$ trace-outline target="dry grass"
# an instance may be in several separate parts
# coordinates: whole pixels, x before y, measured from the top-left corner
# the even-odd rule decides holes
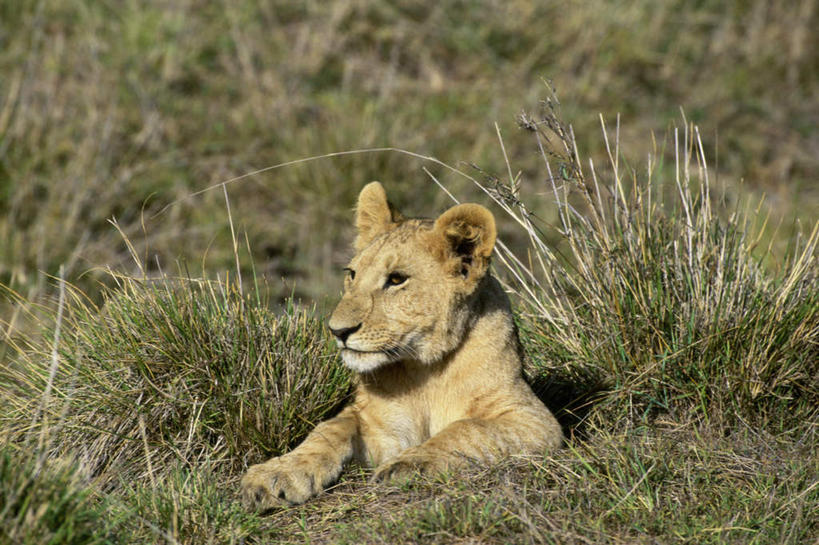
[[[533,386],[564,422],[569,439],[565,449],[548,456],[509,460],[498,466],[384,485],[367,483],[367,469],[351,468],[331,490],[306,505],[259,516],[242,511],[233,490],[246,465],[293,446],[344,400],[350,384],[312,311],[291,306],[272,314],[255,283],[162,278],[152,281],[115,274],[100,306],[69,285],[64,302],[51,308],[44,335],[16,342],[17,358],[0,373],[4,457],[36,464],[6,463],[10,484],[0,501],[6,539],[36,541],[78,529],[77,542],[239,543],[249,541],[341,543],[654,543],[803,543],[819,537],[814,515],[819,507],[819,467],[814,453],[817,442],[817,338],[816,229],[797,244],[779,272],[767,272],[752,245],[758,237],[740,213],[722,221],[711,213],[704,155],[684,135],[679,141],[679,178],[661,179],[662,169],[633,177],[627,189],[617,169],[618,146],[612,146],[611,169],[583,171],[574,141],[551,108],[526,120],[543,145],[544,170],[560,172],[560,178],[546,177],[561,219],[561,255],[545,245],[519,191],[520,176],[503,183],[483,171],[485,191],[519,221],[531,243],[526,262],[502,247],[498,255],[521,308],[520,320]],[[65,518],[70,528],[52,523]]]
[[[38,444],[46,456],[80,457],[103,489],[119,485],[121,480],[154,479],[176,464],[197,468],[204,463],[241,469],[251,460],[282,453],[299,442],[314,425],[338,409],[350,390],[350,375],[342,369],[313,312],[290,306],[277,316],[262,301],[241,295],[235,285],[185,279],[150,281],[117,276],[117,287],[104,293],[104,305],[96,306],[75,288],[69,288],[57,367],[48,353],[33,346],[19,347],[19,357],[0,372],[4,404],[3,429],[16,443],[27,437],[54,436],[54,443]]]
[[[595,387],[608,380],[613,390],[607,401],[625,409],[628,416],[693,410],[699,417],[717,422],[760,416],[754,423],[770,420],[779,429],[816,417],[819,404],[819,301],[817,256],[819,221],[797,237],[776,272],[767,271],[761,263],[770,258],[771,248],[758,248],[766,227],[756,228],[754,208],[741,208],[721,219],[714,210],[722,206],[722,198],[712,186],[698,126],[686,124],[674,131],[672,153],[650,152],[644,174],[626,170],[621,163],[620,141],[602,128],[609,163],[602,168],[590,160],[584,165],[570,128],[560,121],[554,100],[548,100],[538,116],[523,115],[521,121],[539,145],[560,222],[554,228],[562,239],[557,251],[545,239],[546,225],[527,207],[519,187],[528,185],[518,176],[501,183],[497,177],[487,177],[483,189],[529,234],[530,246],[526,262],[502,247],[500,257],[510,272],[510,285],[524,305],[537,372],[558,366],[575,384],[581,377]],[[675,166],[673,170],[661,168],[663,161]]]
[[[234,266],[221,191],[187,199],[192,192],[257,168],[334,151],[387,145],[435,156],[450,164],[470,158],[493,172],[505,168],[490,123],[501,120],[511,159],[525,174],[539,172],[539,157],[525,135],[506,124],[522,106],[531,108],[543,93],[542,76],[554,77],[583,148],[598,157],[603,150],[596,136],[597,112],[623,113],[623,138],[633,141],[663,133],[683,105],[696,121],[706,120],[702,137],[705,150],[718,150],[713,172],[727,188],[728,207],[746,195],[768,193],[774,221],[786,220],[775,241],[777,255],[784,253],[794,219],[815,219],[819,148],[814,93],[819,75],[811,42],[819,15],[815,0],[737,3],[633,2],[618,5],[600,1],[537,7],[526,1],[488,2],[468,7],[456,2],[395,6],[376,0],[341,3],[329,8],[312,3],[195,0],[175,4],[152,1],[112,8],[103,2],[68,3],[32,2],[0,6],[0,279],[29,298],[47,291],[47,277],[64,265],[67,279],[93,294],[108,277],[92,268],[102,265],[137,273],[120,236],[107,222],[114,216],[148,267],[174,270],[179,260],[198,273],[216,274]],[[230,188],[238,229],[247,234],[252,254],[240,256],[245,275],[254,262],[279,301],[291,293],[316,298],[328,295],[347,239],[340,229],[362,183],[381,178],[408,209],[429,210],[447,203],[432,183],[423,185],[419,162],[396,154],[383,153],[319,161],[255,177]],[[446,182],[476,199],[469,185],[452,176]],[[550,209],[533,202],[539,214]]]
[[[732,438],[716,437],[705,430],[659,427],[614,434],[598,428],[592,441],[574,444],[555,455],[539,459],[513,459],[498,467],[472,470],[439,478],[421,478],[410,484],[373,487],[353,472],[342,484],[310,505],[289,509],[273,514],[268,522],[281,542],[364,543],[790,543],[810,542],[819,530],[811,519],[819,497],[816,485],[819,467],[808,448],[781,445],[751,430],[739,430]]]
[[[686,4],[642,1],[533,8],[529,2],[408,4],[399,7],[368,0],[336,5],[193,1],[181,4],[31,3],[0,8],[0,135],[0,278],[5,286],[0,382],[0,543],[809,543],[818,540],[819,304],[816,213],[819,147],[811,98],[819,75],[811,42],[819,11],[814,1]],[[336,289],[353,198],[365,180],[383,179],[406,209],[429,212],[447,204],[447,196],[424,178],[438,181],[455,195],[496,205],[505,215],[496,269],[515,293],[530,380],[567,429],[567,447],[555,454],[386,485],[370,484],[367,469],[350,468],[333,488],[309,504],[259,516],[240,509],[234,491],[245,466],[290,448],[343,402],[350,388],[315,308],[294,304],[285,294],[326,296]],[[521,130],[491,124],[543,95],[542,74],[555,75],[572,128],[562,122],[553,96],[539,111],[518,116]],[[275,164],[330,153],[333,157],[288,166],[223,187],[217,183]],[[601,139],[596,111],[623,112],[623,125],[609,118]],[[336,152],[380,145],[402,151],[365,154]],[[677,116],[679,103],[706,131]],[[452,164],[473,157],[481,168]]]

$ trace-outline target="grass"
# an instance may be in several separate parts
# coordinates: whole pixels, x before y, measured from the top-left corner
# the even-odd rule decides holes
[[[372,0],[327,7],[311,3],[195,0],[183,6],[151,1],[116,8],[102,2],[0,4],[0,127],[0,316],[5,330],[0,363],[0,543],[811,543],[819,540],[819,272],[817,256],[817,133],[812,100],[819,76],[810,40],[819,12],[814,2],[631,2],[533,7],[527,2],[392,5]],[[400,483],[373,485],[367,468],[350,467],[332,489],[307,504],[258,516],[240,508],[235,492],[246,466],[290,449],[348,399],[351,383],[324,328],[322,298],[335,293],[351,234],[349,210],[360,187],[372,178],[384,181],[403,210],[430,213],[449,204],[446,192],[495,207],[504,244],[496,253],[496,271],[513,294],[531,383],[568,432],[566,448],[554,453]],[[404,151],[337,155],[267,171],[221,188],[218,183],[270,165],[347,150],[382,146]],[[542,74],[554,75],[565,103],[543,95]]]
[[[783,256],[795,219],[812,224],[819,199],[817,188],[819,134],[812,104],[819,75],[811,42],[819,11],[813,2],[703,2],[697,3],[635,0],[622,5],[599,1],[538,7],[521,0],[466,5],[459,2],[397,6],[378,0],[339,4],[330,10],[318,3],[196,0],[182,4],[151,1],[113,7],[100,1],[3,3],[0,7],[0,247],[0,281],[31,298],[47,292],[47,277],[64,265],[67,279],[93,295],[108,276],[94,268],[103,264],[133,274],[138,273],[120,236],[107,222],[115,217],[148,268],[174,270],[179,262],[212,275],[234,267],[221,190],[188,199],[192,192],[255,169],[295,159],[343,150],[389,145],[437,157],[450,164],[470,159],[497,173],[505,169],[490,123],[500,121],[513,163],[526,174],[540,172],[538,152],[511,121],[520,108],[533,108],[543,93],[542,76],[553,77],[582,147],[597,157],[605,152],[597,138],[597,112],[623,113],[623,139],[639,141],[664,133],[683,105],[694,121],[704,121],[703,144],[715,160],[711,167],[732,203],[766,193],[773,223],[785,221],[775,240],[776,256]],[[341,251],[350,237],[340,231],[360,186],[376,178],[388,183],[398,202],[427,211],[446,205],[446,198],[426,178],[417,161],[397,154],[382,153],[334,158],[265,173],[229,188],[239,230],[247,233],[251,253],[241,253],[242,270],[270,277],[271,296],[282,302],[288,295],[321,299],[347,257]],[[445,181],[472,199],[479,197],[465,180],[450,176]],[[544,203],[531,202],[544,215],[551,209]]]
[[[498,250],[499,272],[515,293],[531,383],[563,423],[569,438],[565,449],[546,456],[510,459],[496,466],[384,485],[368,483],[369,469],[351,467],[329,491],[309,503],[260,516],[243,511],[234,492],[246,466],[294,447],[315,424],[339,408],[349,394],[350,377],[342,368],[315,310],[290,303],[275,314],[257,278],[210,280],[113,274],[99,305],[78,288],[62,282],[61,301],[39,308],[8,290],[44,327],[43,335],[14,339],[15,358],[0,371],[4,469],[8,476],[2,499],[7,541],[221,543],[265,542],[412,543],[656,543],[805,543],[819,538],[819,464],[815,455],[819,406],[819,291],[816,284],[818,228],[798,239],[777,272],[764,268],[759,233],[743,208],[720,219],[696,126],[683,125],[667,155],[650,155],[651,167],[624,175],[619,168],[620,140],[608,139],[609,165],[587,167],[554,102],[546,101],[541,112],[520,118],[541,149],[547,190],[554,196],[561,244],[545,244],[540,221],[526,206],[523,173],[504,181],[485,170],[459,173],[476,183],[518,224],[530,243],[525,262],[502,243]],[[674,170],[655,166],[669,160]]]
[[[325,339],[317,320],[309,310],[287,307],[281,317],[271,312],[262,301],[246,299],[235,286],[187,279],[151,281],[118,276],[118,289],[105,292],[103,305],[99,307],[70,286],[62,327],[66,330],[60,343],[60,364],[53,375],[49,352],[21,348],[21,359],[3,370],[6,430],[13,434],[40,434],[59,421],[59,436],[71,444],[92,444],[94,453],[86,462],[102,487],[144,472],[146,468],[163,467],[178,459],[194,464],[201,456],[242,467],[247,458],[280,454],[297,444],[314,425],[338,409],[350,390],[350,377],[336,360],[333,345]],[[40,403],[41,393],[50,390],[46,401]]]
[[[88,479],[80,467],[69,460],[53,460],[46,464],[42,458],[32,457],[25,451],[20,451],[7,444],[3,444],[0,454],[0,517],[2,524],[0,539],[4,543],[39,544],[76,544],[103,543],[105,531],[103,521],[93,499],[93,491],[88,485]]]
[[[607,401],[634,414],[692,411],[692,417],[717,420],[758,416],[761,422],[799,421],[815,418],[819,392],[819,292],[816,288],[819,223],[797,240],[777,273],[767,273],[761,263],[770,252],[756,248],[765,234],[755,230],[750,210],[736,210],[722,222],[715,212],[722,197],[713,194],[698,128],[687,125],[674,132],[674,149],[670,158],[650,154],[645,175],[621,171],[619,141],[606,139],[609,164],[602,168],[591,162],[584,168],[569,127],[560,122],[554,102],[546,101],[540,117],[524,116],[522,121],[540,144],[547,171],[564,171],[563,179],[550,181],[558,205],[559,231],[563,237],[560,258],[544,238],[544,226],[520,199],[518,178],[504,183],[491,176],[485,191],[529,233],[531,244],[528,267],[507,250],[501,259],[513,270],[511,288],[520,295],[533,330],[531,335],[546,366],[562,363],[568,372],[609,378],[615,391]],[[657,164],[670,159],[676,167],[671,181]],[[550,153],[544,144],[558,149]]]

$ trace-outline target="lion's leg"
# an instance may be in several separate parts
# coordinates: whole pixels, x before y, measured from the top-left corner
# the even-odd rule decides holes
[[[260,510],[268,509],[283,502],[293,504],[301,503],[320,492],[339,477],[343,464],[351,458],[353,451],[353,441],[357,431],[356,413],[352,407],[348,407],[337,416],[318,425],[296,449],[284,455],[250,467],[241,482],[242,498],[246,506]]]
[[[435,472],[462,465],[470,460],[491,462],[510,454],[539,454],[559,447],[563,437],[559,424],[548,410],[523,408],[522,410],[514,410],[495,417],[485,418],[472,418],[455,421],[420,445],[410,448],[376,468],[373,478],[377,480],[405,477],[414,472]]]

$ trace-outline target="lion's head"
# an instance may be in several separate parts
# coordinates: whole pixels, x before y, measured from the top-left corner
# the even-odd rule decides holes
[[[330,318],[329,325],[339,344],[344,363],[354,371],[365,373],[399,360],[412,360],[427,364],[435,363],[457,347],[463,338],[472,313],[472,296],[486,275],[496,236],[495,222],[491,212],[478,204],[463,204],[452,207],[435,220],[403,218],[390,204],[380,183],[372,182],[363,188],[359,196],[356,214],[357,237],[354,246],[356,253],[346,269],[343,297]]]

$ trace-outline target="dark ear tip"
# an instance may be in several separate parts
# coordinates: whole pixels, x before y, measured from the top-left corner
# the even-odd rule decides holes
[[[496,233],[496,227],[494,215],[486,208],[480,205],[472,203],[467,203],[454,206],[443,213],[436,221],[436,225],[446,230],[448,226],[455,225],[468,226],[481,231],[485,241],[491,241],[493,246]]]

